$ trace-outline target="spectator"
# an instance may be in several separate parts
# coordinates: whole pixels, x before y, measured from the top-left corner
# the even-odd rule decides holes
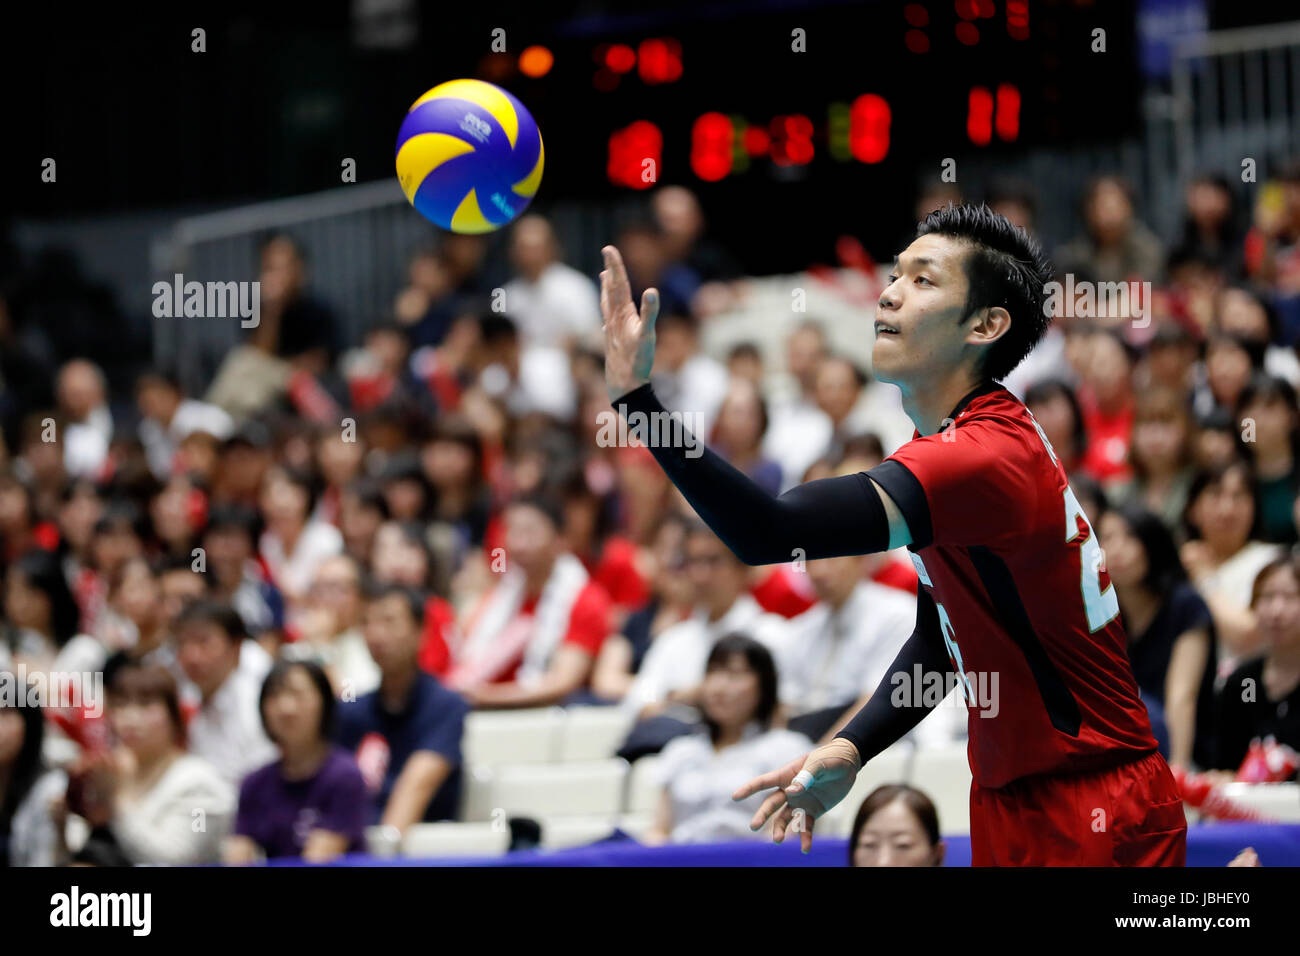
[[[760,643],[741,634],[728,634],[708,650],[699,698],[705,732],[677,737],[664,748],[657,771],[664,790],[646,843],[696,843],[762,837],[748,826],[765,795],[758,793],[740,802],[732,799],[733,792],[762,772],[764,767],[781,766],[808,750],[811,743],[803,734],[771,727],[778,700],[778,678],[771,652]]]
[[[1200,414],[1207,415],[1219,408],[1231,414],[1237,408],[1242,394],[1252,379],[1262,368],[1264,350],[1262,346],[1238,335],[1216,332],[1210,335],[1205,351],[1204,365],[1204,380],[1197,385],[1194,396],[1194,407]]]
[[[393,828],[390,832],[399,835],[416,822],[454,819],[459,802],[461,781],[461,740],[467,706],[463,699],[416,666],[421,640],[422,601],[415,592],[394,584],[378,588],[366,603],[363,625],[367,646],[381,674],[379,688],[339,707],[337,742],[354,754],[366,783],[369,796],[367,822]]]
[[[52,552],[32,550],[9,567],[6,577],[4,600],[4,641],[0,645],[0,667],[23,663],[31,670],[45,670],[50,666],[56,654],[78,634],[78,609],[64,577],[60,563]]]
[[[319,496],[313,519],[337,526],[340,522],[341,504],[345,492],[362,474],[363,464],[367,450],[365,443],[356,437],[327,429],[318,436],[315,446],[315,466],[323,481],[323,488]]]
[[[1136,396],[1129,459],[1133,478],[1107,485],[1107,497],[1116,506],[1134,503],[1157,514],[1171,534],[1181,534],[1182,519],[1195,470],[1193,456],[1194,427],[1188,407],[1178,394],[1167,388],[1156,387],[1144,390]]]
[[[656,322],[657,345],[652,379],[654,388],[668,410],[691,414],[688,420],[693,431],[700,437],[709,435],[728,388],[727,373],[723,365],[699,349],[699,322],[684,312],[663,312]]]
[[[64,797],[68,781],[64,771],[43,768],[44,716],[42,708],[27,704],[27,688],[18,686],[16,674],[0,670],[0,686],[11,685],[16,690],[13,694],[0,693],[0,866],[51,866],[65,863],[66,853],[58,808]]]
[[[136,403],[142,418],[139,433],[147,453],[150,469],[159,480],[165,480],[176,471],[177,453],[181,442],[193,432],[203,432],[223,441],[233,430],[233,423],[229,415],[219,407],[185,396],[177,379],[169,372],[153,371],[140,376],[136,383]]]
[[[1062,248],[1057,257],[1057,266],[1060,273],[1086,274],[1094,282],[1159,281],[1162,276],[1164,252],[1158,239],[1135,215],[1133,189],[1121,177],[1105,175],[1093,180],[1085,190],[1082,213],[1086,232]]]
[[[1252,472],[1248,464],[1238,461],[1217,469],[1198,473],[1189,492],[1186,518],[1189,539],[1180,550],[1181,560],[1195,586],[1211,610],[1224,653],[1220,661],[1220,677],[1260,649],[1254,614],[1247,603],[1251,585],[1259,571],[1279,554],[1280,548],[1254,538],[1258,509]]]
[[[107,402],[107,384],[99,368],[87,360],[77,359],[66,363],[59,372],[56,384],[59,415],[62,421],[62,446],[64,450],[64,463],[68,474],[80,477],[102,478],[114,429],[114,422]]]
[[[517,276],[504,286],[506,309],[518,324],[525,349],[537,346],[567,349],[572,343],[598,336],[602,323],[596,286],[590,278],[562,261],[558,240],[550,223],[541,215],[529,214],[520,218],[511,230],[509,255]]]
[[[614,620],[612,626],[619,627],[630,610],[645,603],[648,596],[648,585],[639,567],[640,559],[639,550],[631,538],[614,533],[611,500],[593,491],[586,470],[573,472],[563,483],[563,537],[567,549],[580,559],[594,582],[600,586],[610,598]]]
[[[627,694],[653,642],[661,634],[688,616],[692,605],[692,587],[685,565],[684,545],[686,521],[670,515],[658,528],[648,555],[650,596],[647,602],[627,617],[620,632],[610,636],[603,645],[593,669],[592,689],[597,699],[618,702]]]
[[[73,783],[78,797],[69,796],[69,809],[80,813],[92,827],[90,846],[106,841],[119,851],[125,863],[187,865],[216,862],[235,811],[235,789],[204,760],[184,751],[185,732],[175,680],[164,668],[132,662],[118,668],[109,687],[108,715],[121,748],[96,758]]]
[[[298,241],[286,234],[278,233],[263,241],[260,252],[260,321],[250,337],[250,342],[268,354],[297,363],[313,373],[322,371],[338,350],[336,319],[332,310],[308,292],[308,271],[304,249]]]
[[[837,724],[853,715],[845,711],[863,697],[875,693],[915,624],[915,601],[896,589],[864,579],[865,563],[863,557],[849,556],[808,562],[807,573],[819,601],[792,621],[777,651],[782,679],[779,698],[789,717],[789,727],[818,741]]]
[[[558,504],[546,496],[515,499],[506,511],[505,568],[499,579],[464,621],[464,645],[455,651],[449,683],[477,707],[534,706],[557,703],[587,685],[596,656],[612,628],[610,598],[605,590],[592,579],[578,558],[566,550],[560,531],[562,519]]]
[[[1212,760],[1213,691],[1216,671],[1214,621],[1209,608],[1187,580],[1172,537],[1158,515],[1135,504],[1103,514],[1097,525],[1108,572],[1116,590],[1128,640],[1128,654],[1142,697],[1150,704],[1153,720],[1160,714],[1168,740],[1166,757],[1174,767],[1209,767]]]
[[[1289,545],[1297,542],[1297,532],[1292,513],[1300,486],[1300,418],[1295,389],[1283,379],[1257,375],[1241,394],[1236,418],[1242,423],[1244,445],[1253,460],[1256,498],[1259,505],[1259,537],[1265,541]]]
[[[183,610],[176,622],[176,652],[180,667],[198,691],[198,707],[189,724],[189,750],[210,763],[229,784],[236,787],[247,773],[270,761],[274,747],[263,731],[258,710],[258,700],[263,680],[270,668],[270,657],[249,638],[238,614],[229,606],[212,601],[200,601]]]
[[[763,452],[780,465],[783,473],[783,492],[798,483],[809,466],[823,453],[825,444],[825,417],[815,399],[817,373],[823,358],[829,353],[825,333],[817,322],[805,321],[796,327],[785,340],[786,386],[776,391],[772,407],[772,422],[764,437]]]
[[[210,497],[214,503],[237,505],[256,508],[272,461],[270,432],[262,422],[248,421],[224,443],[219,453]]]
[[[346,555],[338,555],[326,560],[318,570],[310,592],[310,607],[304,609],[296,624],[300,640],[286,648],[286,655],[298,659],[311,659],[324,668],[337,693],[353,697],[376,690],[380,681],[380,672],[367,648],[361,626],[363,600],[361,570],[355,560]]]
[[[225,863],[248,863],[260,855],[267,858],[297,857],[318,864],[361,849],[368,805],[365,782],[351,755],[333,743],[335,701],[327,674],[315,663],[281,661],[270,671],[261,691],[260,710],[266,733],[280,751],[280,759],[247,775],[241,787],[233,833],[222,850]]]
[[[1067,383],[1059,380],[1046,380],[1033,386],[1025,393],[1024,402],[1043,430],[1066,474],[1072,476],[1079,468],[1087,452],[1087,431],[1084,424],[1083,413],[1074,391]]]
[[[711,647],[725,634],[746,633],[770,648],[783,642],[788,626],[784,619],[764,612],[748,592],[749,570],[706,526],[692,524],[684,542],[686,568],[692,581],[694,610],[688,619],[667,629],[654,640],[623,703],[629,714],[645,719],[662,715],[672,717],[681,725],[689,725],[697,719],[695,708],[699,705],[705,666]]]
[[[345,552],[363,566],[369,566],[372,558],[376,535],[389,516],[382,490],[377,482],[362,478],[349,485],[341,498],[338,524]]]
[[[1253,290],[1244,286],[1231,286],[1222,290],[1217,301],[1217,330],[1253,345],[1256,353],[1263,349],[1262,369],[1265,373],[1285,380],[1293,386],[1300,387],[1300,359],[1293,348],[1277,344],[1279,334],[1277,314],[1272,306]]]
[[[1197,256],[1210,262],[1225,275],[1235,276],[1240,274],[1244,265],[1243,256],[1243,237],[1236,208],[1236,200],[1227,178],[1218,172],[1206,172],[1199,175],[1188,185],[1184,200],[1185,212],[1181,236],[1171,252],[1171,259],[1181,259]]]
[[[282,627],[284,622],[284,599],[278,589],[267,578],[256,552],[259,524],[258,514],[250,509],[234,506],[220,506],[211,510],[202,540],[212,597],[230,604],[240,616],[248,632],[256,636]]]
[[[748,476],[771,495],[779,494],[782,484],[781,466],[764,456],[761,449],[763,438],[768,428],[767,406],[757,385],[747,380],[733,378],[719,410],[710,445],[730,463]]]
[[[436,521],[449,527],[456,538],[456,559],[463,558],[465,549],[482,545],[491,509],[491,498],[485,476],[485,451],[482,439],[467,419],[452,414],[439,417],[434,433],[421,449],[421,467],[434,495],[433,514]]]
[[[576,408],[577,396],[570,374],[567,352],[559,348],[539,346],[523,348],[517,323],[507,316],[490,313],[479,319],[478,388],[486,395],[502,403],[510,415],[520,417],[533,413],[542,413],[560,421],[571,421]]]
[[[1135,401],[1132,383],[1133,355],[1117,333],[1103,331],[1087,336],[1086,364],[1080,371],[1081,383],[1079,394],[1088,439],[1087,448],[1079,467],[1101,482],[1128,480],[1129,476],[1129,447],[1134,423]]]
[[[1225,681],[1220,695],[1217,721],[1215,767],[1235,771],[1242,763],[1252,742],[1272,737],[1277,743],[1300,751],[1300,567],[1293,556],[1273,560],[1259,572],[1252,587],[1251,606],[1257,617],[1262,655],[1240,666]]]
[[[291,609],[304,599],[313,578],[321,563],[342,550],[342,538],[336,527],[311,519],[314,503],[314,491],[310,479],[304,474],[284,468],[275,468],[268,472],[261,497],[261,510],[265,526],[259,545],[259,552],[269,572],[272,583],[281,591]]]
[[[926,794],[905,784],[888,784],[877,787],[865,799],[857,812],[848,842],[850,867],[889,867],[902,866],[919,867],[942,866],[946,848],[941,836],[936,807]]]

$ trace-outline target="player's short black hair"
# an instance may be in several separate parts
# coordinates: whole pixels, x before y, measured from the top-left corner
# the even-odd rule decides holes
[[[965,264],[969,285],[963,320],[981,308],[1004,307],[1012,318],[1011,328],[988,348],[981,373],[987,379],[1001,379],[1016,367],[1043,336],[1051,319],[1045,308],[1046,286],[1052,277],[1052,269],[1037,240],[1024,230],[984,205],[951,205],[930,213],[918,226],[916,237],[933,234],[964,240],[974,247]]]

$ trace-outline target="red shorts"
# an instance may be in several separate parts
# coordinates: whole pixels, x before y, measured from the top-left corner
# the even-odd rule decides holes
[[[973,783],[970,796],[972,860],[973,866],[1184,866],[1186,854],[1186,823],[1180,791],[1163,757],[1158,752],[1128,763],[1096,772],[1029,777],[992,790]]]

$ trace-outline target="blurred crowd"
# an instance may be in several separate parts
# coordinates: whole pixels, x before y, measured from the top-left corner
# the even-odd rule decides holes
[[[342,341],[333,307],[313,294],[308,261],[292,235],[270,235],[260,248],[261,320],[201,392],[187,392],[165,363],[135,372],[104,296],[84,283],[54,281],[40,262],[17,268],[0,292],[0,609],[0,859],[11,864],[241,862],[284,856],[321,860],[363,849],[366,829],[456,818],[462,791],[464,722],[474,709],[586,706],[622,707],[631,729],[618,754],[630,760],[659,753],[663,788],[649,843],[744,839],[757,798],[735,805],[730,792],[832,735],[876,688],[914,624],[916,572],[899,552],[747,568],[694,516],[644,448],[608,443],[598,290],[591,275],[571,266],[547,219],[530,214],[511,227],[502,259],[481,238],[449,235],[409,258],[406,287],[360,342]],[[1131,660],[1163,750],[1175,766],[1253,781],[1294,777],[1300,740],[1300,564],[1296,560],[1300,466],[1300,164],[1249,192],[1211,174],[1188,185],[1183,230],[1162,240],[1139,220],[1132,190],[1118,177],[1098,177],[1082,198],[1079,236],[1052,252],[1068,299],[1045,340],[1007,382],[1037,417],[1098,532],[1129,635]],[[743,270],[709,234],[696,196],[666,185],[617,237],[635,292],[661,290],[654,386],[666,407],[690,413],[710,446],[774,495],[805,480],[871,469],[913,434],[894,390],[832,347],[823,316],[770,316],[787,330],[781,355],[742,341],[720,356],[701,347],[707,324],[746,305]],[[856,862],[941,862],[938,824],[925,796],[899,787],[867,798],[849,847]],[[1039,197],[1021,183],[1002,182],[975,196],[941,183],[920,189],[917,216],[949,201],[984,201],[1032,231]],[[964,740],[966,712],[955,694],[912,733],[916,747]],[[1115,309],[1084,297],[1101,282],[1136,290]]]

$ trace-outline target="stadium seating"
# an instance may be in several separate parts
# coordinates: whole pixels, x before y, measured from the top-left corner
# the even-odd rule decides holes
[[[928,795],[937,809],[942,831],[946,833],[968,833],[970,828],[970,789],[972,780],[965,743],[933,748],[922,748],[917,751],[908,782]]]
[[[510,843],[510,831],[508,827],[497,823],[440,823],[418,824],[410,827],[405,834],[401,846],[402,855],[410,857],[432,857],[485,856],[505,853]]]
[[[563,708],[554,707],[513,711],[473,711],[466,717],[463,746],[467,763],[471,766],[494,766],[500,764],[550,763],[559,752],[562,729],[567,721]]]

